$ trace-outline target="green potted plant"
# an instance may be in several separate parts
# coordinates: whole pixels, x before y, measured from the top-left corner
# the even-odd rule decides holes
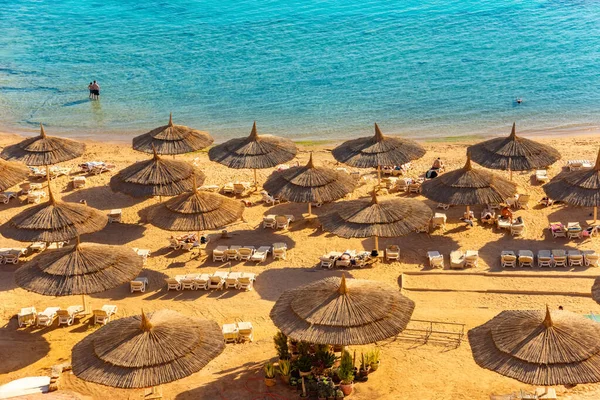
[[[307,385],[308,395],[310,397],[316,397],[318,393],[318,385],[317,381],[313,380],[309,380]]]
[[[322,375],[334,365],[336,358],[335,354],[328,351],[319,350],[315,355],[313,360],[313,371],[318,375]]]
[[[281,378],[281,379],[285,384],[289,384],[291,375],[291,363],[289,360],[285,359],[280,359],[279,364],[278,362],[278,367]]]
[[[323,386],[320,386],[318,390],[318,396],[317,394],[318,400],[327,400],[327,388]]]
[[[290,355],[288,345],[288,340],[287,336],[280,331],[274,336],[273,341],[274,339],[274,345],[280,360],[290,360]]]
[[[310,347],[310,343],[302,341],[301,341],[297,343],[296,347],[298,352],[300,356],[307,355],[309,354]]]
[[[340,400],[344,398],[344,393],[341,389],[337,389],[335,392],[335,398],[336,400]]]
[[[275,373],[275,368],[273,364],[269,362],[265,364],[263,369],[264,369],[265,376],[264,380],[266,385],[270,387],[275,385],[276,384]]]
[[[364,353],[361,352],[361,362],[359,370],[359,377],[361,382],[364,382],[368,380],[369,366],[365,358]]]
[[[300,377],[307,376],[311,374],[312,366],[313,362],[312,357],[307,354],[303,355],[301,355],[296,362],[297,367],[299,371]]]
[[[380,365],[380,349],[376,347],[371,350],[370,355],[370,370],[373,372],[377,371]]]
[[[351,356],[348,351],[343,351],[342,354],[339,367],[337,370],[337,374],[340,379],[340,388],[345,396],[351,395],[353,389],[354,373],[353,361]]]

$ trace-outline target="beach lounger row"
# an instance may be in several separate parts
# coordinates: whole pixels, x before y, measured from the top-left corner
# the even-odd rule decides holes
[[[282,259],[285,260],[287,256],[287,244],[280,242],[272,244],[274,246],[261,246],[257,248],[253,246],[241,246],[237,245],[227,246],[217,246],[213,251],[213,262],[220,261],[225,262],[233,260],[240,261],[252,261],[258,263],[266,261],[268,254],[271,253],[274,260]]]
[[[251,187],[251,183],[249,182],[228,182],[221,188],[221,192],[224,194],[228,194],[241,195],[245,194]]]
[[[590,237],[598,233],[599,226],[594,226],[583,229],[579,222],[568,222],[566,226],[560,222],[550,222],[548,229],[549,229],[551,233],[553,238],[564,237],[570,239],[578,239]]]
[[[70,174],[72,168],[56,166],[49,167],[50,179],[54,179],[61,176],[65,176]],[[31,172],[31,176],[35,178],[46,178],[46,168],[30,167]]]
[[[233,288],[247,291],[252,290],[254,282],[257,276],[255,273],[241,272],[234,272],[218,271],[213,274],[196,274],[178,275],[173,278],[166,279],[167,285],[167,290],[174,290],[178,291],[183,290],[212,290],[210,289],[220,290]]]
[[[29,194],[31,191],[42,190],[43,186],[43,184],[41,183],[37,183],[25,182],[20,185],[21,191],[20,189],[20,194],[23,195]]]
[[[589,169],[593,167],[593,165],[590,160],[568,160],[566,165],[569,170],[570,171],[574,171],[584,169]]]
[[[263,228],[282,229],[288,229],[291,222],[295,221],[295,217],[292,215],[267,215],[263,217]]]
[[[35,307],[22,308],[17,315],[18,323],[18,327],[28,326],[49,327],[53,324],[55,320],[58,320],[58,326],[63,325],[71,326],[75,320],[84,316],[84,307],[81,305],[75,305],[64,309],[57,307],[47,307],[43,312],[37,312]],[[117,306],[111,305],[104,305],[101,309],[93,310],[94,319],[94,323],[104,325],[109,322],[111,318],[117,311]]]
[[[35,190],[37,191],[32,191],[27,194],[27,202],[30,203],[38,204],[40,203],[42,199],[46,198],[47,195],[45,191],[39,190]]]
[[[344,268],[353,267],[357,267],[361,268],[367,265],[371,258],[369,252],[365,251],[359,252],[350,249],[343,252],[337,252],[333,251],[321,256],[319,265],[323,268],[330,269],[334,267],[340,267]]]
[[[104,172],[110,171],[116,168],[115,164],[108,163],[101,161],[92,161],[79,164],[82,172],[86,172],[91,174],[98,175]]]
[[[395,176],[404,175],[413,168],[412,167],[411,161],[407,163],[399,166],[382,166],[381,169],[381,173],[384,175],[388,175]]]
[[[225,343],[232,343],[249,341],[252,342],[253,340],[253,327],[251,322],[239,322],[231,324],[223,324],[222,331]]]
[[[479,258],[478,251],[474,250],[470,250],[464,251],[457,250],[450,253],[450,269],[457,269],[472,268],[477,267]]]
[[[501,217],[496,219],[496,224],[497,228],[502,229],[506,229],[510,231],[511,236],[522,236],[525,232],[525,223],[521,216],[515,219],[507,218],[503,218]]]
[[[537,266],[541,268],[588,266],[593,266],[597,267],[599,264],[599,256],[594,250],[567,250],[540,250],[537,254]],[[500,259],[502,268],[529,267],[533,267],[534,263],[534,253],[529,250],[520,250],[516,253],[510,250],[501,251]]]

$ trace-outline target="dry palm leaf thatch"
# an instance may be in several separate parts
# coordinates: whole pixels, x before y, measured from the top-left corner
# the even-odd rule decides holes
[[[323,167],[316,167],[313,162],[312,152],[309,161],[306,166],[299,166],[290,168],[286,170],[273,172],[262,187],[273,196],[289,201],[299,203],[321,203],[334,201],[343,197],[354,190],[355,185],[353,179],[346,173]]]
[[[561,157],[559,152],[550,146],[539,143],[529,139],[518,137],[516,134],[515,124],[514,122],[511,133],[508,137],[494,138],[468,147],[468,151],[471,152],[472,160],[484,167],[492,169],[519,171],[525,171],[547,167],[559,160]]]
[[[5,190],[21,182],[26,179],[29,174],[29,168],[22,164],[21,163],[5,161],[0,158],[0,192]]]
[[[27,139],[16,144],[5,147],[0,155],[3,159],[11,161],[19,161],[30,166],[42,166],[56,164],[61,162],[68,161],[81,156],[85,150],[85,144],[71,140],[63,138],[47,136],[42,125],[40,124],[41,132],[39,136]]]
[[[13,217],[2,226],[1,233],[6,237],[25,242],[54,242],[67,241],[81,235],[98,231],[104,228],[108,222],[107,216],[95,209],[79,203],[68,203],[56,200],[49,189],[49,201],[26,209]]]
[[[599,277],[597,278],[596,278],[592,287],[592,296],[595,301],[600,304],[600,277]]]
[[[543,186],[543,189],[550,198],[556,201],[561,201],[573,206],[590,207],[596,207],[600,206],[600,153],[599,151],[595,166],[591,169],[585,169],[561,173],[555,177],[548,183]]]
[[[486,323],[469,331],[468,336],[474,358],[479,366],[532,385],[552,386],[557,385],[570,385],[600,382],[600,324],[571,312],[559,310],[550,312],[547,307],[545,312],[540,310],[505,310]]]
[[[175,231],[199,231],[219,229],[241,218],[244,208],[243,203],[218,194],[205,191],[200,191],[195,188],[190,192],[186,192],[163,203],[149,207],[146,219],[153,225],[166,230]]]
[[[143,152],[152,154],[155,147],[157,154],[166,155],[172,155],[188,153],[203,149],[211,145],[214,140],[208,133],[190,128],[186,126],[173,124],[171,113],[168,125],[159,127],[145,134],[138,136],[133,139],[133,149]]]
[[[464,167],[459,169],[444,173],[433,179],[424,182],[421,187],[421,193],[427,198],[440,203],[454,205],[464,205],[469,206],[474,205],[503,203],[506,199],[515,195],[517,189],[515,184],[510,181],[488,171],[475,169],[472,168],[470,157],[468,153],[466,162]]]
[[[377,168],[383,166],[393,166],[402,165],[420,158],[424,156],[426,151],[421,145],[414,141],[398,137],[384,136],[376,123],[375,126],[375,136],[360,138],[344,142],[333,150],[332,154],[336,160],[353,167],[362,168]]]
[[[199,186],[204,182],[205,176],[201,171],[190,164],[183,161],[163,159],[155,152],[152,159],[138,162],[123,169],[111,178],[110,185],[112,189],[129,195],[135,197],[164,196],[174,196],[192,189],[194,178]]]
[[[390,237],[396,237],[406,235],[427,224],[433,215],[432,210],[423,202],[413,199],[394,199],[379,201],[374,192],[370,199],[362,199],[339,202],[333,205],[331,211],[324,215],[319,217],[324,230],[345,238]]]
[[[216,322],[185,316],[170,310],[160,310],[148,314],[144,314],[123,318],[110,322],[75,345],[72,351],[72,363],[73,373],[80,379],[113,387],[126,388],[145,388],[168,383],[188,376],[200,370],[223,351],[225,347],[221,330]]]
[[[143,266],[142,259],[129,248],[125,247],[93,244],[78,244],[45,251],[26,263],[15,272],[15,280],[18,285],[26,290],[49,296],[57,296],[91,294],[102,292],[113,288],[134,279],[140,272]]]
[[[305,341],[312,343],[335,345],[362,345],[376,342],[398,335],[406,328],[414,309],[414,302],[401,294],[398,290],[379,282],[354,279],[346,280],[343,275],[342,278],[330,277],[284,292],[276,302],[270,314],[275,325],[285,334],[294,340]]]
[[[210,160],[224,165],[230,168],[239,169],[260,169],[271,168],[291,160],[296,156],[297,150],[296,146],[291,140],[272,136],[258,136],[255,121],[252,130],[249,136],[245,138],[236,138],[215,146],[209,150],[209,156]]]

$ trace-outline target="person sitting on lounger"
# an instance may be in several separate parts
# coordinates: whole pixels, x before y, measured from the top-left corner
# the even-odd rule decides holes
[[[434,170],[443,170],[444,168],[444,164],[440,157],[438,157],[433,163],[431,169]]]
[[[493,219],[494,218],[494,214],[492,210],[488,209],[485,209],[482,214],[482,215],[481,219],[485,221],[489,221]]]
[[[509,207],[503,207],[501,211],[501,217],[504,219],[508,219],[512,220],[513,214]]]

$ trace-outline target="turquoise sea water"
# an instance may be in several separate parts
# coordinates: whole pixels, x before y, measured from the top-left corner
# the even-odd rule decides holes
[[[385,132],[398,132],[410,136],[442,136],[507,134],[514,119],[522,130],[600,126],[600,3],[596,1],[484,0],[327,1],[305,0],[204,0],[141,1],[135,0],[0,0],[0,126],[16,130],[34,129],[41,120],[50,132],[79,136],[137,134],[167,122],[169,110],[174,113],[175,122],[210,131],[218,140],[248,134],[253,120],[257,121],[259,131],[302,139],[332,139],[370,133],[376,120]],[[87,101],[87,84],[95,78],[102,86],[101,101]],[[523,104],[513,101],[522,96]]]

